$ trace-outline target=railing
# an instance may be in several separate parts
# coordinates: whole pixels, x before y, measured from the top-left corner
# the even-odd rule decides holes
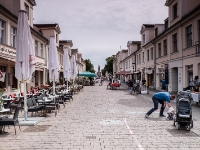
[[[196,41],[196,57],[200,57],[200,41]]]

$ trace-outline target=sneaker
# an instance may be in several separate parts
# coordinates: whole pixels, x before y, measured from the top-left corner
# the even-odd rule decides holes
[[[158,115],[161,117],[167,117],[164,115]]]
[[[145,118],[149,118],[149,115],[147,114],[145,114]]]

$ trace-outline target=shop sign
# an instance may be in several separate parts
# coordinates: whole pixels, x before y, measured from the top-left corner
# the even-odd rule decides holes
[[[153,70],[151,69],[149,69],[147,70],[146,71],[147,74],[152,74],[153,72]]]
[[[0,45],[0,52],[1,52],[8,55],[12,55],[16,56],[16,50],[15,50],[11,48],[6,46]]]

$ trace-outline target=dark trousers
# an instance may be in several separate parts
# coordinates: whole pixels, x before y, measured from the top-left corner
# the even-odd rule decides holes
[[[158,109],[158,103],[160,103],[162,105],[160,111],[160,115],[164,115],[163,114],[165,108],[164,103],[164,101],[157,99],[153,96],[152,99],[154,103],[154,108],[150,109],[147,113],[149,115],[154,112],[154,111]]]

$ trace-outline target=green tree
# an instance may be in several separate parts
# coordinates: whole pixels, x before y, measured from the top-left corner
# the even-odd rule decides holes
[[[88,71],[94,73],[95,73],[94,66],[91,62],[90,59],[86,59],[85,61],[86,65],[86,71]]]
[[[115,59],[115,55],[112,55],[112,56],[105,59],[106,61],[106,63],[103,69],[101,70],[103,75],[105,75],[106,71],[111,74],[113,73],[113,60]]]

